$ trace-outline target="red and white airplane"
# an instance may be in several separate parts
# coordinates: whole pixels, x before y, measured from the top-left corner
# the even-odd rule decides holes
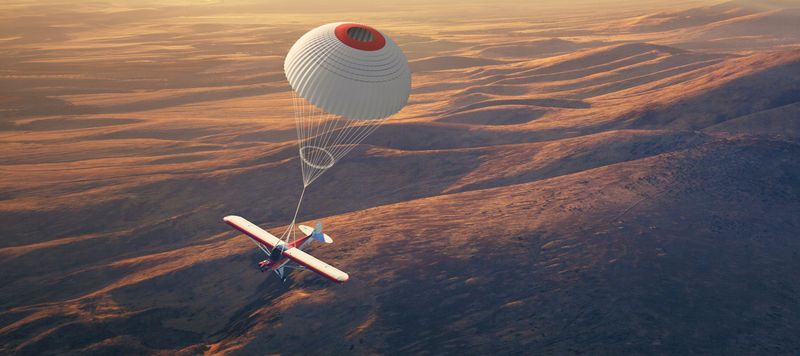
[[[267,255],[267,259],[259,263],[262,272],[272,269],[283,281],[287,277],[284,268],[297,268],[291,265],[287,266],[288,262],[294,262],[305,268],[309,269],[337,283],[344,283],[349,279],[349,275],[342,271],[302,251],[310,242],[314,240],[332,244],[333,240],[327,235],[322,233],[321,224],[317,223],[317,229],[302,225],[297,226],[306,236],[289,243],[278,238],[241,217],[230,215],[223,218],[226,223],[243,233],[255,242]]]

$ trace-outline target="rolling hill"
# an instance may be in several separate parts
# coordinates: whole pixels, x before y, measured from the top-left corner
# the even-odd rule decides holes
[[[696,2],[675,2],[673,10],[653,10],[650,3],[626,4],[600,15],[593,9],[533,9],[522,3],[492,12],[468,4],[458,10],[420,2],[414,22],[400,9],[374,19],[405,48],[415,72],[410,104],[310,187],[299,218],[304,221],[322,220],[335,244],[311,247],[311,253],[350,273],[350,282],[334,286],[309,271],[294,271],[285,284],[255,268],[262,254],[220,220],[229,213],[244,216],[276,234],[284,230],[302,190],[290,100],[281,72],[282,54],[309,25],[343,13],[286,19],[288,15],[245,2],[136,9],[117,4],[71,6],[51,4],[59,16],[27,3],[0,17],[16,29],[0,41],[10,66],[0,81],[0,297],[0,352],[7,354],[275,354],[522,354],[794,354],[800,352],[800,284],[795,274],[800,267],[800,146],[798,131],[800,42],[779,27],[799,18],[793,8],[780,4],[765,7],[736,2],[698,6]],[[719,37],[752,35],[759,38],[722,46]]]

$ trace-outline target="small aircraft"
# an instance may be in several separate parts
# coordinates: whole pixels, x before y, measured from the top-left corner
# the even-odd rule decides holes
[[[298,227],[306,236],[287,243],[245,219],[238,216],[230,215],[223,218],[226,223],[243,233],[255,242],[259,248],[265,252],[268,258],[258,263],[262,272],[272,269],[284,282],[288,276],[284,269],[308,269],[337,283],[343,283],[349,280],[348,274],[302,251],[311,241],[318,241],[331,244],[333,240],[326,234],[322,234],[322,224],[318,222],[315,229],[305,225],[298,225]],[[292,266],[289,262],[294,262],[301,266]]]

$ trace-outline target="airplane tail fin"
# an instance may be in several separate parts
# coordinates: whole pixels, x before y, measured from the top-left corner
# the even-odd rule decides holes
[[[322,226],[321,222],[317,222],[315,229],[309,226],[303,225],[298,225],[298,228],[302,231],[305,236],[309,236],[312,240],[314,240],[326,243],[331,243],[334,241],[328,235],[323,233]]]
[[[317,221],[314,229],[311,235],[312,235],[311,238],[318,241],[326,243],[331,243],[333,242],[331,238],[323,233],[322,227],[322,223],[319,221]]]

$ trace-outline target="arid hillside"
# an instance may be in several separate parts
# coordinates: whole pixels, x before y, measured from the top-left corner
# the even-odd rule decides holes
[[[269,7],[259,2],[27,2],[0,5],[0,245],[0,354],[488,354],[800,354],[800,171],[800,32],[800,7],[782,1],[609,1],[572,3],[513,1],[500,8],[478,1],[436,3],[412,1],[371,5],[306,1]],[[293,271],[286,283],[256,268],[264,254],[222,222],[223,215],[238,214],[277,234],[290,222],[302,187],[290,92],[283,73],[283,57],[295,39],[317,25],[340,20],[369,23],[392,37],[406,52],[414,75],[410,104],[309,187],[299,216],[303,222],[322,221],[335,244],[311,247],[312,254],[350,273],[351,281],[337,286],[308,271]]]

